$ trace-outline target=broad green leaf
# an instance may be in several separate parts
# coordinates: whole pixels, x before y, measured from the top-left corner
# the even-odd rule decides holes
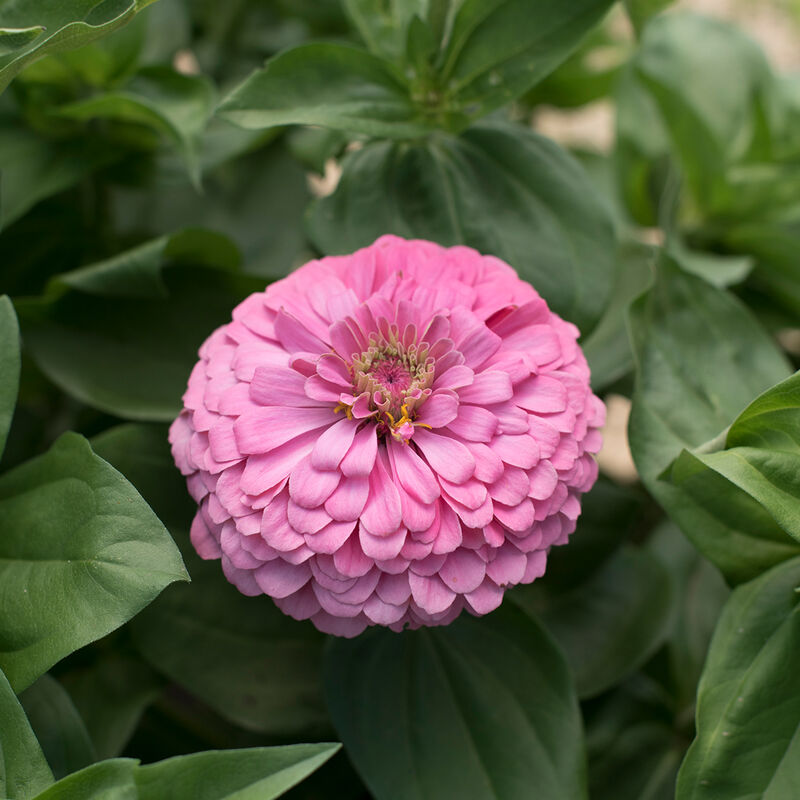
[[[167,797],[185,797],[194,800],[270,800],[279,796],[317,769],[339,750],[342,745],[331,743],[301,744],[278,747],[206,752],[177,757],[139,768],[135,774],[139,800],[160,800]]]
[[[624,5],[637,33],[641,33],[649,19],[665,9],[675,1],[673,0],[624,0]]]
[[[19,328],[13,305],[7,296],[3,295],[0,298],[0,458],[2,456],[14,413],[17,399],[21,363],[20,350]]]
[[[133,653],[115,651],[104,653],[92,664],[70,671],[61,677],[61,681],[66,688],[85,725],[98,758],[103,759],[116,757],[121,753],[134,731],[145,708],[158,697],[166,683],[145,662]]]
[[[45,31],[37,37],[23,37],[16,47],[0,55],[0,93],[4,90],[15,76],[29,64],[46,55],[78,48],[123,26],[154,0],[29,0],[1,0],[0,5],[0,28],[41,28]]]
[[[106,143],[102,143],[93,138],[85,137],[79,140],[54,141],[32,129],[16,116],[0,115],[0,223],[6,228],[33,207],[38,202],[73,186],[95,170],[119,157]]]
[[[734,160],[746,156],[756,134],[756,100],[769,91],[773,78],[763,53],[755,43],[736,27],[728,23],[687,13],[658,16],[646,28],[634,63],[638,75],[656,101],[678,157],[697,201],[708,211],[723,210],[732,197],[723,176],[727,166]]]
[[[29,800],[53,783],[53,776],[29,723],[24,711],[6,677],[0,671],[0,796],[9,800]]]
[[[709,452],[684,453],[677,460],[670,474],[672,482],[680,487],[683,474],[695,474],[698,461],[723,477],[759,504],[785,532],[800,542],[800,372],[762,394],[747,407],[732,425],[725,439],[725,449]]]
[[[347,156],[337,192],[312,206],[309,231],[315,244],[325,253],[346,253],[369,244],[384,232],[432,240],[444,245],[464,244],[506,260],[540,292],[553,309],[588,333],[605,308],[615,277],[615,242],[609,215],[580,166],[554,143],[520,126],[500,122],[477,125],[459,137],[437,137],[420,144],[377,142]]]
[[[245,128],[256,129],[289,124],[321,125],[375,136],[404,138],[423,135],[437,128],[436,115],[444,114],[433,106],[429,111],[413,102],[407,87],[390,62],[357,48],[336,44],[307,44],[272,57],[263,69],[256,71],[224,100],[218,111],[223,117]],[[448,121],[443,119],[440,128]]]
[[[708,659],[698,691],[697,736],[681,769],[678,782],[677,800],[739,800],[745,797],[758,797],[767,800],[788,800],[800,786],[800,671],[791,667],[800,659],[800,560],[794,558],[735,590],[725,608],[712,642]]]
[[[36,39],[45,31],[44,27],[40,25],[24,28],[0,28],[0,55],[5,55],[12,51],[20,49],[30,44]]]
[[[346,12],[366,45],[372,53],[389,58],[396,63],[402,60],[405,53],[407,30],[414,16],[424,19],[431,0],[364,0],[344,0],[343,4]]]
[[[83,269],[55,278],[44,297],[17,303],[26,347],[43,372],[65,392],[94,407],[122,417],[166,421],[175,417],[180,409],[180,398],[201,344],[216,327],[229,320],[233,308],[250,293],[263,288],[263,283],[230,269],[232,249],[224,238],[204,232],[186,232],[157,240],[90,269]],[[153,296],[164,290],[167,296]]]
[[[213,108],[214,98],[213,86],[204,78],[184,75],[165,67],[151,67],[141,70],[123,89],[93,96],[59,108],[57,112],[59,116],[80,120],[103,118],[142,124],[151,127],[171,140],[185,160],[193,182],[199,187],[200,177],[199,148],[201,135]]]
[[[575,532],[570,536],[569,546],[552,547],[548,555],[546,578],[538,583],[547,587],[548,593],[557,593],[569,590],[589,579],[613,556],[622,544],[632,536],[646,511],[646,496],[640,489],[619,486],[601,475],[591,491],[581,498],[581,512]]]
[[[672,523],[665,521],[656,530],[648,541],[647,546],[669,570],[675,587],[676,606],[673,624],[666,643],[666,653],[669,671],[668,686],[678,714],[693,707],[697,685],[703,668],[712,634],[730,591],[718,570],[696,550]]]
[[[680,489],[659,478],[683,449],[693,449],[715,438],[755,397],[791,372],[789,366],[771,338],[734,296],[680,270],[677,264],[664,256],[659,264],[654,286],[633,304],[630,317],[631,332],[637,363],[637,383],[629,430],[632,453],[645,485],[692,541],[732,582],[745,579],[797,552],[797,545],[753,501],[733,495],[726,480],[712,481],[704,474],[702,485],[685,482]]]
[[[48,674],[44,674],[21,694],[19,699],[56,779],[64,777],[97,761],[97,755],[79,714],[68,694],[59,682]]]
[[[88,442],[76,434],[65,434],[44,454],[4,474],[0,479],[0,583],[3,587],[4,613],[0,621],[0,665],[17,691],[23,689],[65,655],[119,627],[149,603],[168,583],[188,579],[178,552],[162,524],[130,484],[120,474],[92,452]]]
[[[35,800],[139,800],[135,780],[135,772],[139,761],[132,759],[115,759],[100,762],[87,767],[60,780],[36,797]]]
[[[374,629],[353,640],[332,639],[326,661],[326,693],[333,719],[351,760],[377,800],[410,800],[451,797],[475,800],[530,798],[534,786],[537,800],[586,798],[583,740],[577,702],[563,657],[534,619],[507,602],[489,618],[475,619],[464,615],[449,626],[396,634],[386,630]]]
[[[669,574],[662,564],[647,551],[626,546],[584,582],[569,590],[559,592],[549,590],[546,577],[529,586],[518,588],[508,596],[529,613],[537,613],[542,622],[564,650],[574,674],[579,697],[586,698],[597,695],[618,683],[644,663],[664,641],[671,626],[674,598]]]
[[[458,5],[440,62],[440,82],[443,89],[445,108],[452,107],[469,118],[476,118],[510,102],[530,89],[568,57],[613,4],[612,0],[576,0],[566,3],[561,0],[465,0]]]
[[[94,440],[95,447],[139,489],[181,545],[192,579],[189,592],[168,591],[131,625],[135,643],[148,662],[231,721],[246,728],[282,736],[303,732],[324,733],[327,720],[321,694],[321,650],[324,638],[308,624],[301,625],[282,614],[268,597],[246,598],[225,580],[217,562],[203,562],[193,551],[187,535],[194,509],[181,476],[174,467],[167,444],[166,429],[160,426],[127,425],[115,428]]]

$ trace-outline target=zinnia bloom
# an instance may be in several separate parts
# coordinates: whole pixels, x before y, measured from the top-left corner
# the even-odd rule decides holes
[[[354,636],[373,623],[398,629],[450,623],[463,609],[480,616],[498,607],[506,588],[541,577],[550,547],[566,543],[580,512],[579,497],[594,484],[604,406],[590,391],[587,363],[577,343],[578,329],[551,312],[543,299],[504,262],[472,250],[386,236],[356,253],[313,261],[239,304],[231,322],[215,331],[202,347],[183,399],[185,407],[169,431],[174,457],[200,507],[191,528],[192,543],[203,559],[221,559],[225,575],[245,595],[269,594],[285,613],[337,635]]]

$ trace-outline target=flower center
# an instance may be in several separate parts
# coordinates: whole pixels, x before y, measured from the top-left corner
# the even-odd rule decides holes
[[[370,409],[378,412],[376,416],[380,433],[390,433],[397,438],[408,440],[413,433],[413,421],[416,416],[416,411],[430,395],[434,376],[434,359],[429,354],[429,347],[426,342],[404,344],[393,330],[388,337],[374,333],[370,340],[370,346],[352,362],[354,395],[368,394]]]

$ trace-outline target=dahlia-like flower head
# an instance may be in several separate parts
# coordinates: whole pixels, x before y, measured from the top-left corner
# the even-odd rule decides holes
[[[480,616],[499,606],[506,588],[541,577],[550,547],[566,543],[580,512],[579,497],[595,483],[604,405],[590,390],[587,363],[577,343],[578,329],[551,312],[544,300],[503,261],[471,250],[385,236],[355,254],[315,260],[242,302],[233,312],[233,321],[216,330],[203,345],[183,399],[185,408],[169,430],[174,458],[199,506],[190,534],[200,557],[221,560],[225,575],[244,595],[268,594],[288,616],[311,620],[322,631],[350,637],[377,623],[393,629],[448,624],[464,609]]]

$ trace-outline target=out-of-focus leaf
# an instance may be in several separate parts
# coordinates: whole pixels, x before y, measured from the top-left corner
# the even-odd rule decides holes
[[[606,562],[587,580],[570,590],[555,592],[549,590],[546,577],[531,585],[516,589],[508,597],[527,611],[537,613],[545,626],[565,651],[575,678],[579,697],[584,698],[595,696],[615,685],[642,665],[665,640],[671,623],[674,597],[668,573],[660,562],[645,550],[626,547]]]
[[[130,484],[120,474],[92,452],[88,442],[76,434],[64,434],[50,451],[4,474],[0,480],[0,582],[3,587],[4,614],[0,620],[0,664],[15,689],[22,690],[65,655],[119,627],[148,604],[168,583],[188,579],[178,552],[163,525]]]
[[[16,405],[21,363],[20,351],[19,328],[13,305],[7,296],[3,295],[0,298],[0,458],[2,456]]]
[[[659,264],[654,286],[634,303],[631,310],[631,333],[637,361],[637,384],[629,430],[631,448],[639,473],[650,491],[693,542],[732,582],[745,579],[797,552],[797,546],[755,502],[727,491],[723,477],[713,482],[713,476],[703,476],[703,485],[692,486],[687,482],[678,488],[659,478],[683,449],[693,449],[713,439],[758,395],[791,372],[789,366],[774,342],[735,297],[683,271],[665,255]]]
[[[288,136],[288,148],[293,157],[309,168],[320,174],[325,172],[326,162],[331,158],[336,158],[344,148],[348,140],[345,133],[332,129],[306,127],[292,129]]]
[[[415,800],[423,798],[455,797],[471,800],[530,798],[533,786],[539,800],[569,800],[586,797],[583,740],[577,702],[564,659],[536,621],[508,602],[490,617],[477,620],[464,615],[449,626],[395,634],[386,630],[372,630],[353,640],[332,640],[326,661],[326,694],[332,715],[348,754],[377,800]]]
[[[677,713],[693,706],[698,682],[704,665],[711,637],[725,602],[731,593],[719,571],[694,548],[674,525],[668,521],[661,524],[648,541],[647,546],[669,570],[675,586],[676,612],[673,625],[666,643],[666,649],[669,668],[669,686]]]
[[[645,290],[652,280],[652,266],[655,256],[653,248],[631,243],[624,243],[620,245],[616,281],[610,300],[602,317],[590,335],[583,340],[581,344],[591,370],[591,380],[594,391],[598,392],[632,372],[634,367],[633,356],[625,324],[625,317],[629,304]]]
[[[320,662],[324,638],[309,624],[301,625],[282,614],[268,597],[246,598],[226,581],[217,562],[205,562],[195,555],[187,536],[193,510],[183,479],[173,465],[163,426],[125,425],[99,436],[94,442],[97,450],[129,478],[170,528],[182,548],[192,579],[189,592],[168,592],[131,626],[138,649],[152,665],[208,704],[224,717],[248,729],[282,735],[323,731],[327,719],[321,694]]]
[[[66,691],[57,680],[46,674],[41,676],[38,680],[21,694],[19,699],[50,766],[57,780],[96,761],[97,755],[79,714]]]
[[[665,9],[675,1],[673,0],[624,0],[625,7],[637,33],[641,33],[649,19]]]
[[[263,283],[230,269],[232,249],[226,238],[206,232],[184,232],[143,245],[110,261],[55,278],[45,297],[17,302],[26,347],[43,372],[65,392],[88,404],[121,417],[169,421],[180,411],[180,398],[202,342],[219,325],[229,320],[234,306],[252,292],[263,288]],[[163,282],[165,296],[159,296],[159,282]]]
[[[134,731],[145,708],[160,694],[165,682],[142,660],[132,653],[110,652],[101,656],[96,662],[86,667],[81,667],[62,676],[61,680],[84,721],[93,746],[99,759],[113,758],[121,753]]]
[[[362,133],[373,136],[405,138],[429,133],[436,128],[435,120],[412,101],[408,90],[390,62],[359,49],[339,44],[307,44],[282,53],[270,60],[264,68],[254,73],[222,102],[218,114],[245,128],[255,129],[291,124],[319,125]]]
[[[407,31],[410,23],[415,15],[424,20],[430,0],[348,0],[343,3],[346,12],[370,51],[377,55],[385,56],[395,62],[400,61],[405,53]]]
[[[0,28],[30,28],[41,27],[44,31],[41,35],[20,41],[19,46],[0,55],[0,93],[4,90],[15,76],[30,63],[48,54],[78,48],[114,31],[127,23],[140,11],[155,0],[66,0],[62,2],[49,2],[45,0],[3,0],[0,4]]]
[[[337,192],[312,206],[309,231],[315,244],[325,253],[346,253],[369,244],[385,232],[432,240],[444,245],[465,244],[504,259],[536,287],[553,309],[588,333],[605,308],[615,277],[615,241],[609,216],[580,166],[554,143],[522,127],[503,123],[482,123],[457,138],[439,137],[417,144],[372,143],[348,156]]]
[[[135,759],[116,759],[100,762],[62,779],[38,796],[36,800],[157,800],[174,797],[190,797],[194,800],[273,800],[321,766],[341,747],[337,744],[322,743],[292,745],[280,747],[211,751],[188,754],[142,766]]]
[[[711,284],[721,289],[737,284],[746,279],[753,269],[754,261],[752,257],[745,255],[720,255],[712,252],[694,251],[677,241],[672,241],[667,243],[667,250],[672,258],[678,262],[683,270],[699,277]]]
[[[13,800],[28,800],[53,783],[53,776],[24,712],[4,674],[0,671],[0,796]]]
[[[575,532],[569,538],[568,546],[553,547],[548,554],[546,578],[538,582],[550,593],[565,592],[587,580],[603,566],[632,534],[634,528],[642,513],[645,500],[644,493],[635,489],[619,486],[601,475],[591,492],[586,494],[581,501],[582,508]]]
[[[95,170],[119,157],[108,145],[91,139],[62,141],[51,141],[24,124],[16,117],[0,115],[0,219],[3,228],[7,227],[40,201],[73,186]]]
[[[792,667],[800,658],[800,558],[794,558],[735,590],[725,608],[714,637],[698,692],[697,735],[681,768],[676,797],[680,800],[738,800],[745,797],[759,797],[765,800],[784,800],[794,796],[800,785],[800,672]]]
[[[142,124],[151,127],[171,140],[184,158],[193,181],[198,185],[200,180],[199,146],[200,138],[213,108],[214,98],[213,87],[205,78],[183,75],[167,67],[150,67],[142,70],[121,90],[100,94],[60,107],[57,112],[59,116],[80,120],[103,118]]]
[[[769,92],[772,76],[763,52],[752,40],[732,24],[688,13],[677,13],[657,17],[646,27],[635,63],[636,72],[657,103],[674,148],[697,202],[710,213],[723,210],[732,196],[725,179],[726,168],[735,159],[745,157],[756,135],[756,103]]]
[[[45,31],[44,27],[40,25],[24,28],[0,28],[0,55],[5,55],[12,51],[20,49],[30,44],[36,39]]]
[[[459,113],[474,119],[508,103],[526,92],[553,70],[570,54],[613,4],[611,0],[574,0],[566,4],[560,0],[466,0],[454,5],[455,11],[441,58],[439,80],[443,89],[446,107],[455,105]]]
[[[670,473],[671,482],[680,487],[685,476],[693,477],[704,466],[723,477],[732,484],[725,496],[736,494],[736,487],[759,504],[780,528],[800,543],[800,372],[765,392],[745,409],[732,425],[725,438],[725,448],[709,452],[683,452],[675,462]]]

